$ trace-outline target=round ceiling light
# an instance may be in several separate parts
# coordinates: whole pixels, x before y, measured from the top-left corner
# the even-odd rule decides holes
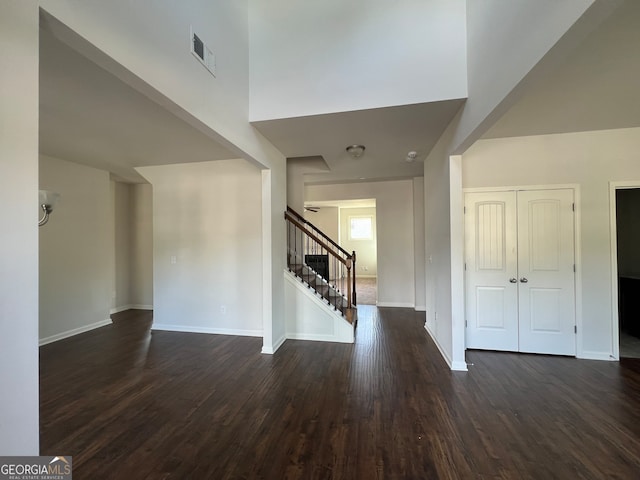
[[[355,144],[347,147],[346,148],[347,153],[354,159],[359,158],[363,155],[365,150],[365,146],[363,145],[359,145]]]

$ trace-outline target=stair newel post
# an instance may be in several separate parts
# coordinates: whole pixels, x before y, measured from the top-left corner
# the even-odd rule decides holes
[[[352,308],[352,286],[351,279],[352,271],[351,273],[352,267],[352,261],[351,259],[347,259],[346,263],[347,273],[347,304],[348,308]]]
[[[353,295],[352,302],[355,307],[357,304],[356,283],[356,252],[352,250],[353,271],[353,276],[352,280],[353,284],[352,289],[352,297]]]

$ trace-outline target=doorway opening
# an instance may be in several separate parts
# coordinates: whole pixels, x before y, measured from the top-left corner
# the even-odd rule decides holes
[[[640,214],[640,185],[615,187],[615,215],[612,215],[612,221],[615,221],[615,236],[611,246],[615,250],[612,260],[616,274],[613,279],[614,287],[613,297],[614,311],[618,318],[617,327],[619,353],[618,358],[640,358],[640,224],[637,219]]]
[[[349,252],[356,251],[356,297],[358,305],[377,305],[377,244],[376,221],[376,199],[359,199],[357,200],[329,200],[305,202],[304,218],[337,242],[342,248]]]

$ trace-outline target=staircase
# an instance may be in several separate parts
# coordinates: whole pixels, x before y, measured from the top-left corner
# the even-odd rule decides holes
[[[285,219],[287,223],[287,264],[289,271],[327,303],[327,307],[331,308],[342,316],[353,325],[357,323],[356,295],[356,281],[355,274],[356,252],[349,253],[341,247],[320,230],[294,210],[289,207],[285,213]]]

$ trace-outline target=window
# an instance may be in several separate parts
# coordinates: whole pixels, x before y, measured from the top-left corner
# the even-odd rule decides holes
[[[349,216],[349,240],[372,240],[372,216]]]

